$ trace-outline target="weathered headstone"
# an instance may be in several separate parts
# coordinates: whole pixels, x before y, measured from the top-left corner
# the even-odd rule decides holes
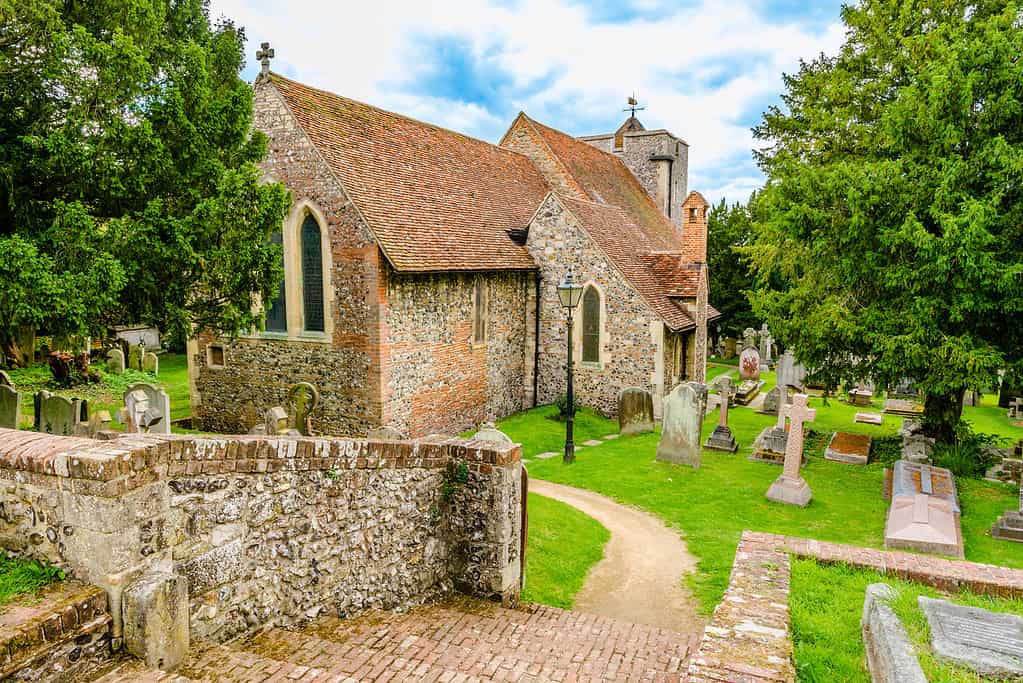
[[[734,453],[738,449],[738,445],[728,425],[728,411],[729,403],[734,392],[730,378],[725,378],[719,385],[719,421],[714,430],[705,443],[704,447],[713,450],[719,450]]]
[[[119,375],[124,373],[125,369],[125,360],[123,351],[119,348],[113,348],[108,351],[107,355],[106,366],[107,372]]]
[[[302,434],[308,436],[312,434],[311,417],[320,400],[320,395],[315,386],[307,382],[299,382],[288,388],[288,410],[290,421],[290,427],[297,430]]]
[[[778,414],[782,400],[782,390],[781,386],[775,385],[766,395],[760,411],[765,414],[776,415]]]
[[[170,434],[170,402],[168,394],[161,388],[148,383],[137,383],[128,387],[124,395],[125,406],[121,409],[119,417],[129,433],[147,433]]]
[[[487,422],[480,425],[479,429],[476,433],[473,438],[481,440],[504,444],[512,444],[513,442],[511,438],[503,432],[498,429],[495,424]]]
[[[729,337],[724,340],[724,351],[723,358],[728,359],[734,358],[737,352],[737,341],[734,337]]]
[[[128,364],[128,368],[134,370],[143,371],[142,362],[144,354],[144,347],[137,345],[133,345],[129,347]]]
[[[394,426],[382,426],[369,430],[368,434],[368,438],[372,439],[389,440],[406,440],[407,438],[404,433],[403,433]]]
[[[897,596],[891,586],[883,582],[867,585],[861,622],[862,633],[871,680],[877,683],[928,683],[914,651],[913,647],[900,620],[889,604]]]
[[[869,407],[872,403],[873,393],[865,388],[856,388],[849,391],[849,398],[851,405],[859,407]]]
[[[686,382],[678,385],[664,400],[662,423],[662,432],[656,455],[656,460],[680,464],[687,464],[697,469],[700,465],[701,448],[700,443],[701,428],[706,409],[707,389],[705,385],[693,382]]]
[[[932,450],[935,444],[935,438],[926,436],[923,430],[924,426],[922,422],[907,419],[903,421],[898,433],[902,440],[902,458],[914,462],[923,462],[929,459]]]
[[[915,399],[919,397],[919,390],[916,385],[915,381],[911,378],[903,377],[889,387],[887,394],[888,399]]]
[[[1023,398],[1016,398],[1011,400],[1009,405],[1008,418],[1013,421],[1023,420]]]
[[[981,405],[981,393],[977,390],[968,389],[964,392],[963,401],[963,407],[975,407]]]
[[[1019,500],[1019,510],[1007,510],[1002,517],[997,520],[992,529],[992,537],[1004,540],[1009,540],[1023,543],[1023,486],[1021,486]]]
[[[735,391],[733,398],[735,404],[745,406],[750,404],[757,397],[764,382],[761,380],[742,380],[739,384]]]
[[[78,431],[81,415],[81,402],[77,399],[70,399],[60,396],[53,395],[45,391],[41,391],[36,396],[36,415],[37,431],[64,436],[74,436]]]
[[[290,429],[288,412],[281,406],[276,406],[267,410],[264,415],[264,433],[268,435],[282,435],[287,433]]]
[[[95,410],[88,421],[87,432],[89,436],[95,438],[102,432],[108,430],[112,421],[110,413],[104,410]]]
[[[752,461],[765,462],[772,464],[782,465],[784,461],[788,437],[788,432],[785,427],[786,417],[784,410],[779,410],[776,424],[772,427],[765,428],[754,441],[753,450],[748,459]]]
[[[836,431],[825,450],[825,459],[856,465],[867,465],[872,441],[870,436]]]
[[[21,416],[21,394],[12,387],[0,383],[0,428],[18,429]]]
[[[800,468],[802,464],[804,440],[804,423],[816,419],[816,410],[808,407],[808,397],[804,394],[795,394],[792,405],[785,405],[780,411],[789,421],[789,428],[782,474],[775,481],[766,493],[768,499],[777,502],[804,507],[810,502],[812,495],[809,485],[800,475]]]
[[[931,633],[931,644],[937,658],[972,670],[987,678],[1002,680],[1020,680],[1023,676],[1023,617],[1011,614],[993,612],[980,608],[957,605],[943,600],[919,596],[917,602],[927,618]]]
[[[143,355],[142,370],[146,372],[151,373],[155,376],[158,376],[159,368],[159,358],[155,353],[147,352]]]
[[[776,370],[776,379],[779,386],[793,387],[800,390],[804,389],[807,372],[806,367],[799,362],[790,348],[784,352],[778,359]]]
[[[963,547],[960,523],[960,511],[954,479],[950,470],[902,459],[895,462],[891,471],[891,502],[886,522],[884,540],[885,547],[963,557]]]
[[[621,435],[627,435],[652,432],[654,428],[653,398],[651,392],[638,387],[628,387],[619,392],[618,411],[619,426]]]
[[[751,328],[747,328],[744,332],[743,348],[739,358],[739,369],[740,379],[745,380],[758,380],[760,373],[760,355],[756,347],[755,340],[756,332]]]

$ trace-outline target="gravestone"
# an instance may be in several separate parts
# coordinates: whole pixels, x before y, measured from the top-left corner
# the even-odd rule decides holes
[[[479,429],[476,433],[473,438],[486,441],[503,444],[512,444],[513,442],[511,438],[501,431],[492,423],[482,423]]]
[[[119,413],[119,421],[124,424],[128,433],[141,433],[170,434],[170,402],[168,394],[161,388],[148,383],[136,383],[128,387],[124,395],[124,406]]]
[[[760,371],[760,355],[756,347],[755,340],[756,333],[752,328],[748,328],[744,331],[743,348],[739,357],[739,371],[740,379],[745,380],[755,380],[759,379]]]
[[[159,358],[155,353],[147,352],[143,355],[142,366],[142,370],[146,372],[151,373],[155,376],[158,376],[159,366]]]
[[[120,375],[124,373],[125,369],[125,360],[123,351],[118,348],[113,348],[107,352],[106,368],[108,373]]]
[[[960,512],[954,478],[948,469],[902,459],[895,462],[891,470],[891,501],[885,527],[884,544],[886,548],[892,548],[963,557],[963,546],[960,522]]]
[[[920,393],[913,378],[903,377],[888,389],[887,396],[890,399],[914,399],[919,398]]]
[[[724,349],[723,358],[728,359],[735,358],[737,351],[737,341],[734,337],[729,337],[724,340]]]
[[[857,412],[854,417],[854,422],[875,425],[883,425],[883,415],[878,413]]]
[[[981,393],[977,390],[968,389],[964,392],[963,399],[963,407],[975,407],[981,405]]]
[[[128,364],[128,368],[133,370],[142,371],[142,364],[144,352],[144,347],[137,345],[133,345],[129,347]]]
[[[95,438],[102,432],[109,430],[112,419],[110,413],[104,410],[95,410],[88,421],[87,432],[90,437]]]
[[[724,451],[734,453],[738,449],[738,445],[728,425],[728,411],[729,403],[734,392],[730,379],[726,377],[723,381],[718,383],[720,396],[719,405],[719,421],[714,430],[703,446],[708,449]]]
[[[923,416],[924,410],[923,406],[913,400],[903,399],[886,399],[883,413],[903,417],[914,418]]]
[[[1004,409],[1008,408],[1012,399],[1023,397],[1023,376],[1008,372],[1003,372],[998,391],[998,406]]]
[[[368,439],[391,440],[406,440],[407,438],[402,432],[395,427],[391,426],[382,426],[369,430],[368,435]]]
[[[786,420],[786,413],[780,409],[775,426],[763,429],[754,442],[752,452],[748,459],[754,461],[780,465],[784,463],[785,454],[788,437],[788,433],[785,426]]]
[[[268,435],[284,435],[290,430],[289,423],[289,417],[287,412],[282,406],[275,406],[265,411],[263,422],[263,432]]]
[[[735,391],[733,398],[735,404],[744,406],[748,405],[759,395],[760,389],[763,386],[764,382],[760,380],[742,380],[739,384]]]
[[[855,465],[867,465],[872,441],[871,436],[841,432],[835,432],[825,451],[825,459]]]
[[[662,422],[662,434],[657,449],[656,460],[661,461],[689,465],[695,468],[699,468],[701,451],[700,441],[701,429],[706,409],[707,389],[705,385],[693,382],[686,382],[678,385],[664,400]]]
[[[46,391],[42,391],[36,394],[36,431],[63,436],[73,436],[77,434],[81,416],[81,401],[77,399],[70,399],[60,396],[53,395]]]
[[[19,429],[21,414],[21,394],[12,387],[6,385],[0,384],[0,428]]]
[[[922,462],[928,460],[935,443],[935,438],[926,436],[924,432],[924,426],[922,422],[908,419],[901,424],[898,434],[902,439],[902,458],[914,462]]]
[[[777,385],[785,387],[791,387],[801,390],[805,388],[805,383],[807,372],[805,366],[798,362],[794,354],[791,350],[786,350],[778,359],[776,370]]]
[[[812,495],[809,485],[800,475],[800,468],[802,464],[804,440],[804,423],[816,419],[816,409],[808,408],[808,396],[804,394],[796,394],[793,398],[793,404],[782,407],[780,413],[789,420],[789,428],[782,474],[775,481],[768,490],[766,496],[771,501],[804,507],[810,502]]]
[[[653,397],[650,391],[637,387],[629,387],[622,390],[619,394],[618,406],[619,434],[624,435],[636,434],[654,431]]]
[[[786,387],[784,396],[786,400],[782,401],[782,387],[776,384],[766,395],[760,411],[762,414],[778,415],[780,406],[789,402],[789,394]]]
[[[288,412],[290,420],[290,427],[297,430],[303,435],[308,436],[312,434],[311,417],[320,400],[320,395],[315,386],[307,382],[300,382],[291,386],[288,391]]]
[[[986,678],[1002,680],[1019,680],[1023,675],[1023,618],[1017,615],[993,612],[977,607],[960,606],[943,600],[919,596],[917,603],[927,618],[931,633],[931,645],[937,658],[974,671]]]
[[[1008,415],[1009,420],[1016,421],[1023,420],[1023,398],[1017,398],[1010,401]]]
[[[889,584],[875,583],[867,586],[861,620],[861,628],[868,668],[872,681],[879,683],[927,683],[927,679],[914,652],[913,646],[900,620],[889,604],[898,596]]]
[[[873,393],[865,388],[856,388],[849,391],[849,401],[853,406],[862,407],[870,407],[872,403]]]
[[[1007,510],[1002,517],[997,520],[992,529],[992,537],[1004,540],[1008,540],[1023,543],[1023,486],[1020,487],[1019,510]]]

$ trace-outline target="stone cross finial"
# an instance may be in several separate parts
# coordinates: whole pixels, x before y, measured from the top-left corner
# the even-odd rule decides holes
[[[784,464],[784,475],[794,479],[799,478],[800,467],[802,462],[804,439],[804,423],[816,419],[816,409],[808,408],[808,396],[804,394],[796,394],[793,398],[793,403],[779,407],[790,421],[789,432],[786,444],[786,450]]]
[[[271,48],[269,42],[263,42],[261,45],[261,49],[256,53],[256,57],[261,63],[261,73],[266,75],[269,71],[270,61],[275,55],[275,50]]]
[[[718,381],[718,390],[720,401],[719,426],[728,427],[728,412],[729,404],[736,392],[736,388],[734,387],[730,378],[725,377]]]

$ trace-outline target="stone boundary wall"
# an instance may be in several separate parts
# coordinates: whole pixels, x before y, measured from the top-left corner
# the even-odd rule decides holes
[[[403,607],[455,588],[474,595],[514,602],[518,595],[521,528],[521,447],[442,436],[407,442],[313,438],[130,436],[106,442],[0,429],[0,546],[15,554],[58,564],[76,578],[101,586],[110,595],[114,639],[120,638],[121,594],[134,580],[158,571],[184,575],[189,587],[190,626],[193,637],[221,640],[258,625],[294,622],[326,611],[344,616],[366,608]]]
[[[793,666],[789,614],[790,555],[814,559],[824,564],[845,564],[855,568],[868,569],[952,592],[966,589],[974,593],[1004,597],[1023,596],[1023,570],[903,552],[882,550],[765,533],[745,531],[737,548],[729,585],[689,664],[687,682],[692,683],[744,683],[751,680],[787,682],[796,680]]]

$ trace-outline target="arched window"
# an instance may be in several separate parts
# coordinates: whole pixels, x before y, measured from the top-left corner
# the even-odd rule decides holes
[[[265,326],[265,330],[269,332],[287,332],[287,311],[285,293],[285,280],[282,279],[276,295],[266,310]],[[271,234],[270,239],[271,244],[281,246],[283,241],[282,233],[279,231]]]
[[[582,362],[598,363],[600,359],[601,304],[599,291],[594,286],[587,286],[583,295],[582,326]]]
[[[325,331],[324,320],[324,298],[323,265],[320,226],[311,214],[307,214],[302,224],[300,234],[303,295],[303,326],[305,331],[320,332]]]

